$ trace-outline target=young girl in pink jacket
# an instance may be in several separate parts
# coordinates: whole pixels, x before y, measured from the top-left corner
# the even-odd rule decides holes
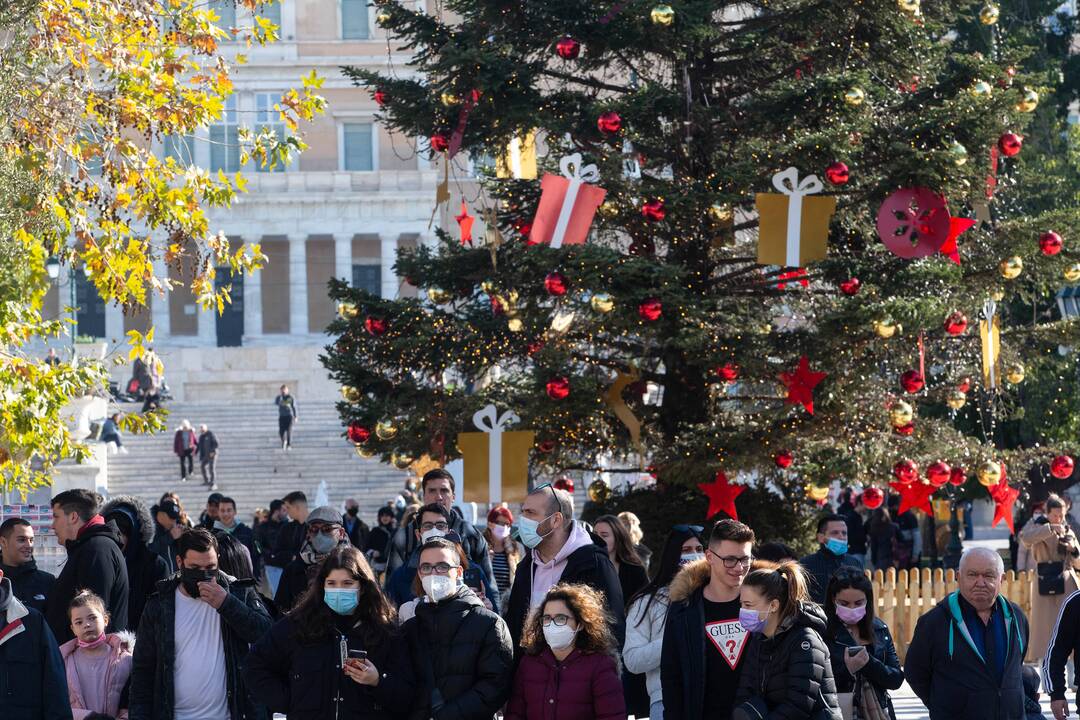
[[[121,696],[131,673],[133,642],[130,634],[105,634],[104,630],[109,620],[102,598],[85,589],[78,592],[69,605],[69,619],[75,638],[63,644],[60,649],[66,668],[69,698],[74,720],[82,720],[93,712],[123,720],[128,717],[127,707],[121,708]]]

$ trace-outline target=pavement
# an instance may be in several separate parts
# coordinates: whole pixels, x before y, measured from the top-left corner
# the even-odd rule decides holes
[[[906,683],[897,691],[890,693],[893,703],[897,720],[928,720],[929,716],[924,705]],[[1053,715],[1050,709],[1050,696],[1044,693],[1040,699],[1044,717],[1048,720],[1053,720]],[[1071,717],[1076,718],[1076,712],[1071,694],[1069,692],[1070,709],[1072,713]]]

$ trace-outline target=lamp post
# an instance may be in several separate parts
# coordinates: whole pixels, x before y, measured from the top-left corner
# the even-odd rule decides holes
[[[70,330],[72,351],[73,360],[75,356],[75,344],[78,331],[78,312],[77,297],[75,281],[75,270],[73,266],[69,268],[68,277],[70,307],[74,310],[73,315],[73,322]],[[45,267],[48,275],[51,280],[58,280],[61,268],[61,264],[59,260],[56,256],[51,256],[46,262]]]

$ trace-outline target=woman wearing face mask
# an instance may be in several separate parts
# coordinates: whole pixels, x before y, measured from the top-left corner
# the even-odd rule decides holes
[[[704,545],[701,539],[702,526],[681,525],[671,529],[656,567],[656,577],[631,600],[627,616],[626,638],[623,649],[623,662],[630,673],[644,673],[650,706],[647,714],[650,720],[663,720],[663,709],[660,664],[665,625],[669,602],[669,585],[681,567],[699,560],[704,560]],[[703,563],[700,567],[706,583],[709,570],[708,565]]]
[[[829,644],[831,662],[841,709],[845,720],[856,717],[866,720],[883,720],[896,717],[887,691],[899,689],[905,680],[887,625],[874,615],[874,597],[871,583],[864,573],[843,567],[831,579],[827,589],[825,609],[828,621],[825,637]]]
[[[69,699],[74,720],[82,720],[95,713],[124,720],[128,717],[125,689],[131,673],[134,635],[130,633],[104,633],[109,617],[101,598],[89,590],[80,590],[69,604],[69,618],[74,638],[60,646],[60,653],[65,663]]]
[[[745,720],[767,717],[782,717],[786,720],[842,720],[827,645],[822,635],[826,629],[826,616],[819,606],[810,602],[805,572],[797,562],[786,562],[772,568],[756,568],[746,576],[741,588],[740,622],[747,631],[759,637],[747,647],[732,720]]]
[[[522,643],[525,652],[515,673],[513,689],[505,714],[505,720],[621,720],[627,716],[615,659],[615,645],[601,595],[587,585],[559,584],[550,590],[537,610],[531,615],[525,628]]]
[[[648,584],[649,580],[644,565],[634,549],[629,533],[622,521],[613,515],[604,515],[595,520],[594,531],[606,544],[609,557],[618,574],[624,600],[629,600]]]
[[[508,630],[502,618],[486,608],[471,590],[463,584],[461,561],[455,544],[445,538],[433,537],[421,545],[417,573],[417,582],[425,598],[415,606],[415,616],[403,624],[415,673],[420,685],[409,717],[415,720],[480,720],[493,717],[507,699],[513,671],[513,651]]]
[[[321,563],[314,581],[297,606],[254,645],[243,668],[247,690],[275,713],[286,713],[290,720],[323,720],[330,718],[390,719],[412,703],[415,687],[411,663],[395,623],[394,612],[377,586],[371,571],[359,550],[347,546],[333,549]]]
[[[523,553],[522,549],[509,537],[514,518],[510,510],[505,507],[494,507],[487,516],[487,526],[483,533],[487,542],[500,601],[500,607],[505,608],[513,582],[517,565]]]

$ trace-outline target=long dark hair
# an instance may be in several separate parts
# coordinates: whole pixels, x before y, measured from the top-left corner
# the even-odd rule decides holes
[[[376,583],[372,571],[360,551],[350,546],[339,546],[334,548],[320,564],[317,573],[295,608],[287,614],[295,626],[294,635],[300,642],[312,644],[329,640],[336,627],[335,618],[339,617],[324,603],[324,586],[326,579],[333,570],[343,569],[359,582],[359,601],[350,618],[351,628],[359,634],[365,646],[376,647],[389,640],[395,631],[395,612]]]
[[[629,600],[628,607],[639,598],[648,597],[646,604],[638,624],[648,615],[648,611],[659,590],[668,586],[680,569],[681,550],[684,543],[692,538],[696,538],[704,547],[705,543],[700,534],[687,526],[682,530],[674,529],[669,532],[659,561],[653,561],[652,566],[656,573],[650,582]]]
[[[875,602],[872,584],[870,580],[863,571],[856,569],[841,567],[831,577],[827,586],[824,609],[828,618],[827,636],[834,638],[838,629],[844,624],[837,618],[835,597],[841,590],[852,589],[863,592],[866,597],[866,614],[856,625],[862,640],[873,640],[873,624],[875,616]]]
[[[232,535],[223,531],[215,531],[214,535],[218,544],[218,566],[221,571],[238,579],[244,579],[253,578],[253,572],[251,560],[245,547]]]
[[[615,556],[620,563],[644,566],[633,545],[627,527],[617,516],[608,514],[598,517],[593,524],[594,528],[601,523],[607,524],[611,529],[615,543],[614,552]]]

